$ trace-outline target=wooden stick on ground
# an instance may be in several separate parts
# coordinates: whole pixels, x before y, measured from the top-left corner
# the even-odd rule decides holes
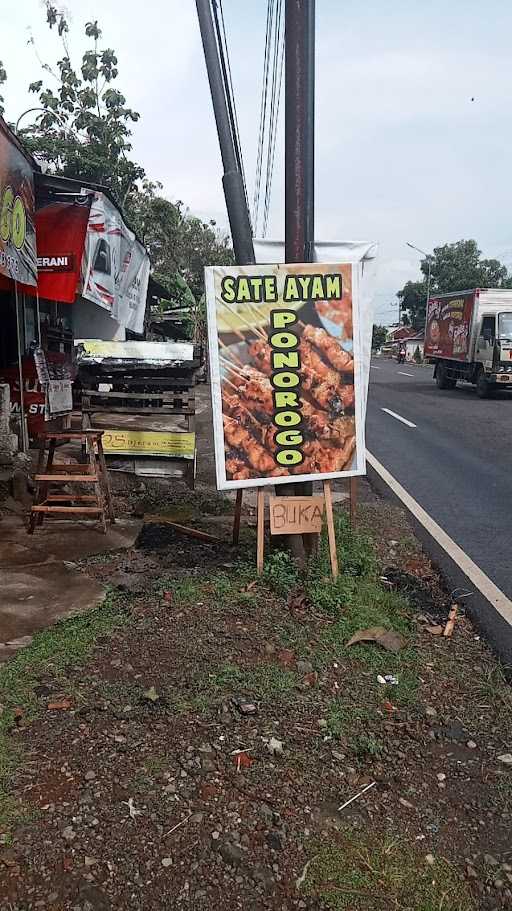
[[[448,620],[444,629],[443,636],[448,638],[452,636],[458,612],[458,603],[452,603],[448,618]]]
[[[257,497],[257,571],[258,575],[261,575],[263,571],[264,559],[264,519],[265,497],[265,492],[263,488],[259,486]]]
[[[331,484],[330,480],[323,481],[323,489],[325,501],[326,520],[327,524],[329,547],[332,573],[334,581],[338,578],[339,572],[336,547],[336,541],[333,514],[332,497]]]
[[[243,488],[239,488],[236,494],[236,498],[234,518],[233,527],[232,540],[233,546],[239,543],[240,526],[243,494]]]

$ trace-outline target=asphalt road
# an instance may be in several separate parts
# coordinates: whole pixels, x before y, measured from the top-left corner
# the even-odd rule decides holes
[[[512,393],[500,394],[499,398],[484,400],[478,399],[473,386],[462,384],[453,390],[439,391],[432,377],[433,368],[424,366],[398,365],[396,361],[374,359],[371,367],[366,438],[367,448],[508,597],[512,599]],[[382,409],[388,409],[415,426],[409,426]]]

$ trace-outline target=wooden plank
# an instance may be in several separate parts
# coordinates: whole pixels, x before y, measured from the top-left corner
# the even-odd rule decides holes
[[[50,432],[50,431],[39,434],[39,437],[44,440],[80,440],[89,438],[92,436],[96,436],[101,435],[104,431],[95,429],[93,430],[71,431],[60,431]]]
[[[56,463],[54,462],[52,466],[52,470],[59,474],[67,473],[76,474],[78,470],[81,474],[85,473],[89,470],[89,466],[84,464],[78,463],[76,462],[72,464],[68,463]]]
[[[455,625],[457,617],[458,611],[458,603],[452,603],[447,622],[443,632],[443,636],[450,638],[452,635]]]
[[[99,480],[96,475],[89,474],[85,475],[71,475],[65,474],[61,475],[53,474],[44,474],[40,475],[35,475],[35,482],[41,481],[45,482],[60,483],[76,482],[85,483],[95,483]]]
[[[257,571],[258,575],[261,575],[263,571],[264,559],[264,519],[265,497],[265,492],[263,488],[259,486],[258,490],[257,501]]]
[[[64,514],[68,513],[93,514],[97,515],[102,513],[102,509],[99,507],[82,507],[60,506],[43,505],[32,506],[31,510],[32,512],[49,514],[56,513]]]
[[[323,487],[325,502],[326,519],[327,525],[329,546],[331,566],[334,581],[338,578],[339,572],[336,547],[336,541],[333,514],[331,482],[327,480],[323,482]]]
[[[232,540],[233,545],[239,544],[239,539],[243,493],[243,488],[237,489],[236,497],[234,519],[233,525]]]
[[[83,405],[81,409],[90,414],[100,413],[119,414],[131,414],[135,415],[142,414],[150,414],[155,416],[166,415],[195,415],[195,409],[187,408],[174,408],[170,406],[164,406],[152,408],[150,407],[122,407],[115,405],[102,405],[96,404],[91,406]]]
[[[95,495],[75,495],[72,493],[70,494],[48,494],[46,498],[46,503],[54,502],[67,501],[94,502],[95,504],[96,500]]]
[[[155,515],[152,514],[144,516],[144,524],[164,524],[169,526],[181,533],[205,542],[208,543],[219,543],[219,538],[212,535],[201,530],[182,525],[173,521],[168,517],[161,515]]]
[[[324,507],[324,498],[320,496],[305,496],[291,497],[269,496],[270,508],[270,530],[272,535],[295,534],[319,534],[322,528],[322,518]]]
[[[352,477],[349,479],[350,501],[350,523],[352,528],[354,528],[356,523],[357,500],[358,496],[358,481],[357,477]]]

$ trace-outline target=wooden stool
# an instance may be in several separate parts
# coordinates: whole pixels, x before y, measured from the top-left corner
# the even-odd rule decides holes
[[[28,526],[28,533],[33,534],[36,525],[42,525],[45,515],[72,516],[81,514],[87,517],[98,516],[105,534],[107,532],[106,521],[106,512],[111,523],[115,522],[113,506],[102,442],[103,431],[91,430],[81,431],[50,431],[39,434],[40,451],[35,478],[36,488]],[[86,454],[86,464],[75,463],[71,464],[54,464],[55,450],[58,442],[68,442],[73,440],[81,442]],[[93,484],[94,493],[87,494],[49,492],[50,485],[66,485],[70,483]]]

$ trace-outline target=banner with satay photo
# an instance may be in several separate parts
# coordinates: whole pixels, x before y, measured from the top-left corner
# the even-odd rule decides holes
[[[206,270],[208,325],[217,479],[218,489],[256,486],[358,475],[365,473],[364,414],[366,398],[366,378],[362,363],[362,339],[358,304],[360,265],[354,262],[331,264],[315,263],[211,267]]]

